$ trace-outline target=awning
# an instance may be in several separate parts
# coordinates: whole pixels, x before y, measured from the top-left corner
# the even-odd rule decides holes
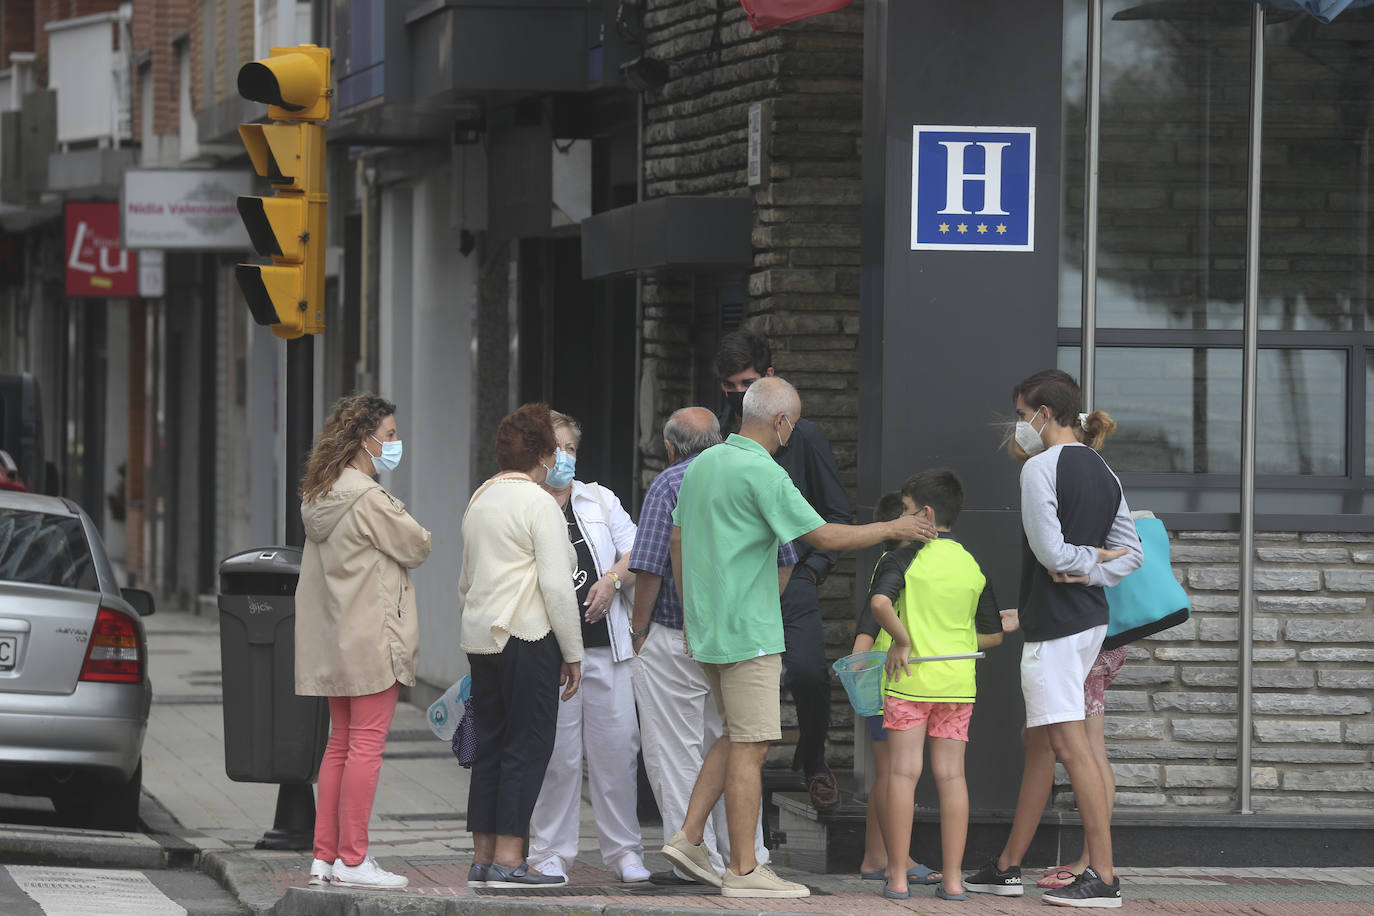
[[[753,200],[747,197],[674,196],[658,198],[598,213],[581,222],[582,271],[584,279],[649,269],[676,268],[740,268],[752,266]]]

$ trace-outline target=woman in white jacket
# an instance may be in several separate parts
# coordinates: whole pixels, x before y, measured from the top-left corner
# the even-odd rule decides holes
[[[586,756],[592,806],[604,865],[623,882],[647,881],[650,873],[644,865],[642,838],[637,816],[637,756],[640,740],[633,690],[629,589],[635,576],[627,568],[637,528],[613,492],[595,483],[586,484],[573,478],[582,429],[575,419],[554,410],[551,415],[559,452],[554,470],[543,482],[563,512],[571,542],[579,558],[573,574],[581,612],[584,652],[580,693],[559,707],[556,743],[531,820],[530,859],[544,875],[563,874],[578,852],[582,759]]]

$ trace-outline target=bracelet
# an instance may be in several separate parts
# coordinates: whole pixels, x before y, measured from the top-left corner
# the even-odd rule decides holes
[[[632,639],[641,639],[647,636],[650,631],[652,625],[652,621],[646,623],[642,630],[635,630],[632,625],[629,628],[629,634]]]

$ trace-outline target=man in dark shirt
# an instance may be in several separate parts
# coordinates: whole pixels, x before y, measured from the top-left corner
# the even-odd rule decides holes
[[[799,736],[792,766],[804,773],[812,803],[818,809],[834,808],[840,801],[835,779],[824,758],[830,711],[830,677],[818,591],[837,560],[837,553],[817,551],[801,539],[793,542],[798,554],[798,562],[781,598],[785,645],[783,656],[784,683],[792,693],[797,711]],[[802,417],[787,445],[778,450],[775,457],[807,501],[826,522],[852,524],[852,511],[830,445],[819,426]],[[770,346],[764,337],[748,331],[737,331],[724,336],[717,354],[716,368],[728,406],[719,417],[723,437],[739,427],[744,393],[756,379],[774,375]]]

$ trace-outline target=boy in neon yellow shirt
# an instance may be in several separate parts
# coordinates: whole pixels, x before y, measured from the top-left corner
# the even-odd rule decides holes
[[[925,737],[931,737],[931,765],[940,797],[943,864],[942,880],[935,893],[943,899],[966,899],[960,876],[970,808],[964,772],[964,756],[976,687],[975,661],[968,659],[909,664],[908,658],[966,654],[1000,644],[1002,637],[1000,617],[992,591],[975,559],[953,538],[946,537],[963,506],[963,487],[957,476],[945,468],[916,473],[902,488],[906,512],[925,516],[943,535],[928,544],[911,543],[886,553],[875,570],[871,603],[874,616],[891,641],[885,666],[883,727],[888,731],[890,765],[884,833],[888,847],[887,898],[909,898],[908,878],[904,866],[910,848],[915,786],[921,774]]]

